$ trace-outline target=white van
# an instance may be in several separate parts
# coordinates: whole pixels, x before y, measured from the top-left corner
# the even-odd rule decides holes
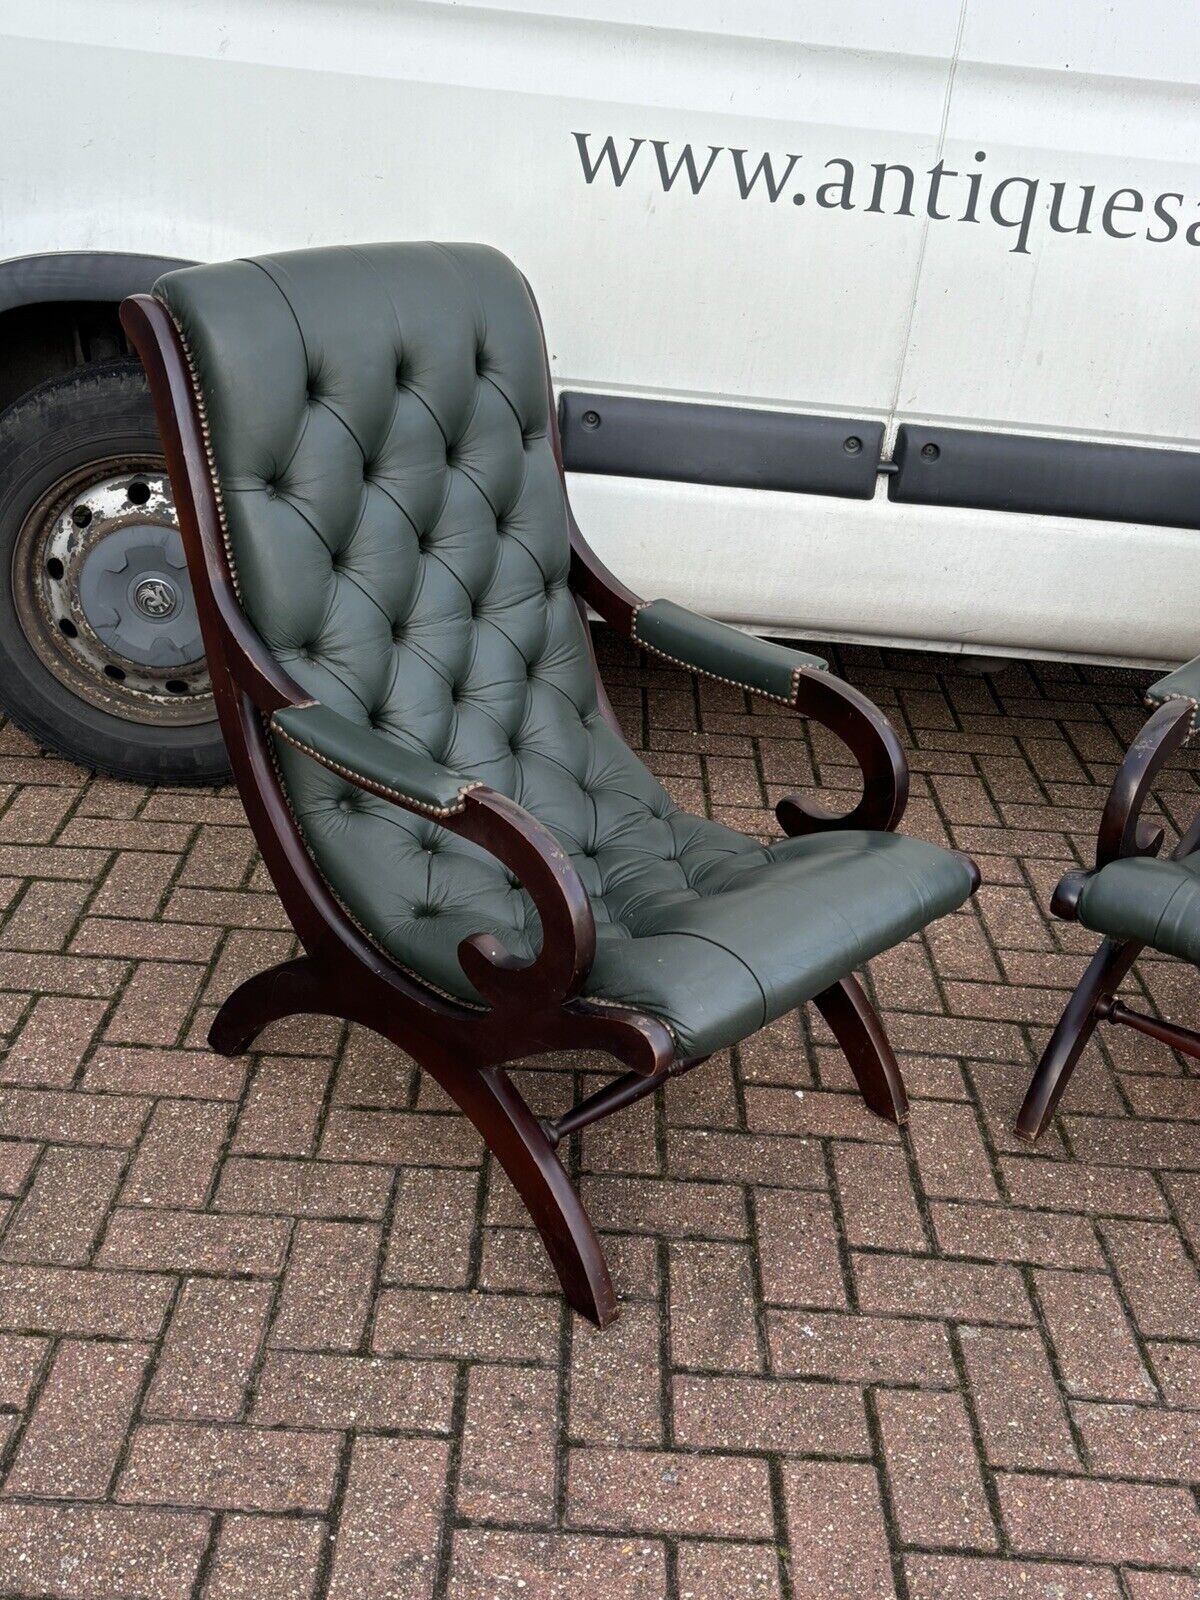
[[[911,0],[831,6],[808,0],[210,0],[0,0],[0,571],[0,702],[42,741],[101,769],[149,780],[212,777],[224,764],[150,408],[117,322],[118,301],[176,263],[338,241],[420,238],[483,239],[512,255],[535,285],[546,324],[578,517],[601,556],[633,586],[770,634],[892,642],[982,653],[1173,663],[1200,648],[1191,603],[1200,586],[1200,11],[1193,0]]]

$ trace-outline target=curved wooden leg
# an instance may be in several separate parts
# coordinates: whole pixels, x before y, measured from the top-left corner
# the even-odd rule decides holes
[[[1030,1143],[1038,1138],[1053,1115],[1078,1060],[1100,1019],[1100,1002],[1110,999],[1128,972],[1141,949],[1142,945],[1106,939],[1096,953],[1067,1004],[1035,1071],[1015,1125],[1015,1133]]]
[[[614,1320],[618,1307],[607,1265],[597,1236],[576,1189],[557,1158],[547,1133],[501,1067],[477,1068],[422,1056],[422,1061],[475,1125],[516,1188],[541,1236],[567,1300],[576,1311],[602,1329]]]
[[[325,989],[310,958],[303,955],[256,974],[239,985],[221,1006],[210,1028],[208,1038],[210,1046],[218,1053],[231,1057],[243,1054],[267,1024],[291,1015],[326,1009],[322,999]]]
[[[881,1021],[856,978],[850,975],[813,998],[813,1002],[833,1032],[847,1059],[868,1108],[885,1119],[902,1126],[908,1119],[908,1102],[901,1073]]]

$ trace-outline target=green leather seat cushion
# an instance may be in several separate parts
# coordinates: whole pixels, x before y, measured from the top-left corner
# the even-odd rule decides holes
[[[681,811],[602,721],[592,728],[592,746],[614,758],[593,772],[587,806],[574,805],[578,787],[563,774],[542,773],[543,803],[588,892],[597,926],[597,952],[583,994],[649,1011],[671,1025],[681,1056],[707,1055],[747,1036],[968,899],[972,876],[963,858],[918,840],[882,832],[846,831],[779,840],[765,846],[721,824]],[[287,751],[290,795],[315,853],[354,918],[403,966],[454,998],[479,1002],[456,957],[461,940],[485,930],[526,961],[540,949],[541,928],[532,902],[511,874],[480,848],[326,770]]]
[[[550,434],[544,345],[527,285],[509,260],[484,246],[424,243],[310,250],[178,271],[155,286],[182,332],[202,398],[231,559],[246,616],[304,692],[355,730],[308,711],[290,717],[293,735],[332,737],[389,785],[379,739],[396,747],[395,788],[441,806],[464,782],[486,784],[522,805],[563,842],[593,903],[599,946],[587,993],[654,1011],[674,1026],[681,1054],[700,1055],[742,1037],[968,897],[972,878],[962,859],[913,840],[870,834],[827,835],[770,846],[680,810],[601,713],[584,624],[571,589],[568,511]],[[482,849],[330,771],[276,733],[275,751],[287,796],[312,856],[348,910],[403,966],[452,997],[475,999],[457,961],[460,941],[490,931],[520,957],[532,958],[542,937],[532,902],[510,874]],[[782,696],[814,658],[765,644],[751,650],[753,671]],[[679,639],[678,607],[646,607],[644,625],[666,649]],[[731,644],[721,629],[705,662],[723,675]]]
[[[636,909],[603,927],[586,993],[633,1004],[665,1019],[676,1034],[681,1052],[692,1056],[722,1049],[793,1009],[877,955],[963,903],[971,893],[972,877],[964,859],[921,841],[883,832],[845,831],[791,838],[731,853],[698,875],[690,892],[646,896]]]
[[[1125,858],[1111,863],[1086,881],[1078,903],[1078,919],[1084,926],[1113,938],[1136,941],[1191,963],[1200,964],[1200,852],[1177,861],[1146,857]]]

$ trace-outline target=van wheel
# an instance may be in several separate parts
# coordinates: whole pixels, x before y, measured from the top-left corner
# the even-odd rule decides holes
[[[216,783],[228,778],[228,763],[216,715],[174,504],[145,379],[138,363],[126,360],[78,368],[23,396],[0,415],[0,705],[16,723],[49,749],[109,775],[149,783]]]

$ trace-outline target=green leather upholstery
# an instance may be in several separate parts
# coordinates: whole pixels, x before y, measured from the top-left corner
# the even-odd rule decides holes
[[[476,785],[462,775],[451,772],[428,757],[314,702],[309,706],[281,708],[272,715],[271,726],[287,743],[366,789],[433,817],[446,817],[463,810],[463,795]]]
[[[636,641],[663,657],[689,666],[699,673],[790,703],[796,698],[797,676],[801,670],[827,670],[829,664],[818,656],[753,637],[734,628],[694,614],[671,601],[659,599],[640,606],[635,614],[633,636]]]
[[[1085,881],[1077,906],[1078,921],[1090,929],[1116,939],[1133,940],[1200,966],[1200,852],[1176,861],[1151,857],[1131,857],[1113,861]]]
[[[1200,655],[1173,671],[1154,683],[1146,690],[1144,698],[1148,705],[1158,707],[1174,699],[1188,700],[1195,706],[1200,705]]]
[[[604,895],[609,918],[598,926],[598,951],[586,992],[632,1003],[669,1020],[686,1054],[699,1055],[733,1043],[787,1012],[969,898],[975,880],[964,858],[920,841],[889,833],[848,831],[778,840],[765,848],[721,826],[674,813],[695,830],[693,841],[682,828],[678,884],[651,889],[632,875]]]
[[[1084,926],[1115,939],[1135,941],[1200,966],[1200,852],[1179,860],[1132,856],[1115,860],[1085,879],[1077,903],[1077,918]],[[1173,701],[1189,702],[1194,707],[1191,726],[1195,727],[1195,708],[1200,705],[1200,656],[1151,684],[1144,696],[1146,703],[1156,709]]]
[[[406,968],[467,1003],[479,1000],[456,960],[460,940],[487,931],[524,959],[540,948],[540,925],[530,900],[508,871],[476,845],[360,786],[329,763],[443,803],[467,781],[490,785],[529,809],[566,846],[594,907],[599,947],[584,993],[641,1007],[671,1024],[681,1056],[698,1056],[738,1040],[967,898],[973,875],[962,858],[915,840],[877,833],[831,833],[761,845],[725,826],[681,812],[600,714],[583,623],[568,585],[569,547],[565,500],[549,436],[543,342],[526,284],[505,257],[478,245],[409,244],[306,251],[173,272],[155,286],[183,333],[203,403],[232,559],[245,611],[276,657],[322,708],[279,715],[275,749],[288,798],[318,866],[359,923]],[[735,637],[738,656],[763,682],[780,683],[774,650]]]

